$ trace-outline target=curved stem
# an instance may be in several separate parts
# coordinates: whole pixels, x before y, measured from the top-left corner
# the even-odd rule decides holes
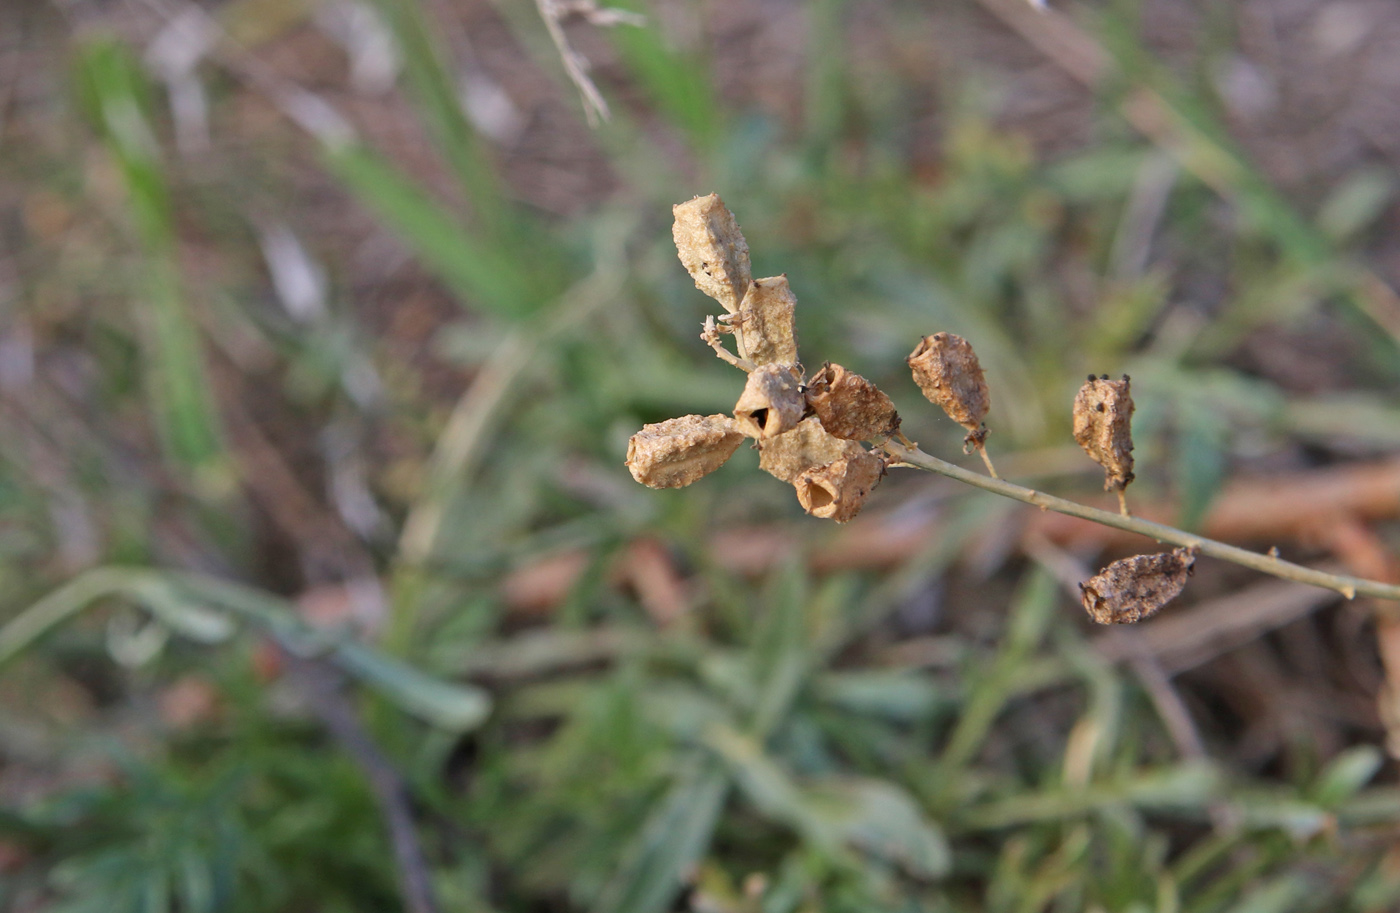
[[[986,451],[985,444],[981,442],[975,444],[976,450],[983,461],[992,479],[1001,479]]]
[[[1363,595],[1375,598],[1400,601],[1400,586],[1354,577],[1323,572],[1193,534],[1167,525],[1091,507],[998,479],[986,477],[925,453],[916,447],[908,447],[889,439],[882,447],[899,462],[890,464],[931,471],[999,495],[1049,510],[1099,523],[1103,525],[1143,535],[1162,542],[1198,549],[1201,554],[1235,563],[1271,575],[1336,591],[1348,599]]]
[[[79,613],[97,598],[118,590],[127,582],[128,575],[117,569],[102,568],[80,575],[46,596],[0,628],[0,667],[17,656],[46,633]]]

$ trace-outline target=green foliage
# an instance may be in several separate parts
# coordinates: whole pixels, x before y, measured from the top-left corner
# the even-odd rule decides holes
[[[677,265],[666,228],[670,203],[717,188],[755,242],[756,272],[791,275],[804,351],[850,364],[890,393],[927,451],[956,454],[962,433],[919,404],[902,362],[914,339],[937,328],[974,338],[992,384],[996,450],[1070,446],[1068,403],[1085,371],[1130,371],[1139,400],[1140,487],[1175,499],[1184,525],[1198,524],[1235,464],[1263,450],[1346,439],[1359,449],[1394,447],[1400,428],[1385,397],[1362,389],[1301,400],[1229,356],[1260,327],[1291,329],[1354,297],[1355,260],[1395,189],[1387,175],[1363,168],[1331,190],[1310,224],[1225,141],[1213,108],[1156,67],[1125,22],[1104,20],[1127,86],[1152,85],[1182,109],[1189,155],[1166,156],[1105,115],[1094,145],[1044,162],[1027,137],[996,127],[975,87],[947,90],[936,168],[915,166],[901,132],[921,91],[884,62],[852,60],[845,3],[812,5],[811,105],[791,124],[725,105],[699,47],[679,48],[659,23],[609,33],[628,101],[594,139],[624,190],[569,217],[542,215],[517,202],[464,109],[430,5],[386,0],[375,5],[402,52],[407,95],[454,190],[448,193],[369,141],[312,139],[320,166],[462,310],[405,355],[379,316],[343,306],[313,334],[260,310],[262,274],[227,281],[228,313],[218,313],[179,264],[186,232],[243,256],[249,240],[191,204],[194,170],[162,153],[163,114],[136,53],[115,38],[83,43],[73,72],[81,110],[117,173],[142,263],[114,274],[140,314],[73,319],[91,336],[108,409],[157,426],[166,459],[206,492],[227,496],[233,472],[210,386],[205,325],[289,438],[309,451],[338,431],[379,432],[372,494],[421,538],[364,534],[354,556],[390,590],[382,643],[308,625],[290,598],[283,550],[313,568],[316,544],[266,536],[262,558],[227,543],[266,534],[241,508],[210,516],[158,481],[131,485],[119,436],[90,441],[74,489],[103,516],[102,545],[80,565],[151,559],[225,571],[248,586],[179,571],[56,568],[55,484],[0,440],[0,578],[13,585],[0,637],[5,679],[43,694],[107,675],[101,704],[81,719],[102,737],[57,737],[38,700],[0,715],[0,740],[35,769],[102,766],[0,813],[0,845],[21,859],[0,900],[74,911],[385,910],[399,907],[396,855],[362,769],[308,724],[288,686],[254,671],[257,639],[334,665],[378,696],[365,716],[408,785],[425,858],[445,910],[655,912],[685,904],[720,911],[1373,911],[1396,906],[1400,884],[1375,834],[1393,834],[1400,798],[1365,745],[1265,776],[1241,763],[1185,757],[1139,678],[1101,658],[1049,572],[989,556],[1008,523],[1002,506],[904,487],[871,510],[938,511],[940,535],[890,570],[812,571],[808,558],[832,552],[746,450],[695,489],[649,493],[631,487],[620,464],[628,435],[645,420],[729,408],[739,388],[695,339],[703,305]],[[98,647],[118,597],[179,637],[141,668],[115,669]],[[193,669],[213,680],[220,708],[189,728],[119,724],[153,706],[166,682]],[[616,576],[637,541],[658,546],[686,575],[685,612],[661,622],[641,583]],[[547,617],[512,606],[503,585],[516,570],[562,554],[583,569]],[[758,574],[722,565],[707,544],[720,532],[755,521],[793,547],[790,559]],[[1349,322],[1337,330],[1364,350],[1357,374],[1394,383],[1395,353]],[[1138,258],[1134,220],[1157,187],[1159,263]],[[1207,276],[1227,289],[1208,315],[1175,292],[1182,276]],[[367,405],[351,394],[350,367],[382,374],[384,399]],[[244,220],[241,177],[205,191]],[[454,406],[429,376],[434,358],[467,394]],[[917,634],[902,633],[922,599],[938,608]],[[1238,223],[1213,217],[1223,186]],[[140,398],[128,395],[127,368],[148,381]],[[1066,485],[1097,486],[1090,464]],[[516,31],[540,30],[517,3]]]
[[[159,426],[171,460],[209,495],[224,495],[231,484],[222,446],[220,428],[205,368],[201,341],[178,270],[176,227],[155,128],[150,120],[151,90],[141,65],[126,45],[114,39],[97,39],[80,49],[75,76],[82,106],[117,162],[126,187],[131,216],[146,258],[145,281],[130,290],[146,353],[146,381],[152,416]]]

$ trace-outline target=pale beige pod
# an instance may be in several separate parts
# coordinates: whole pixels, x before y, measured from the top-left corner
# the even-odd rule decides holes
[[[734,323],[743,341],[747,357],[754,365],[777,364],[796,365],[799,360],[795,324],[796,299],[785,276],[752,280],[738,310],[738,318]]]
[[[965,339],[952,333],[940,332],[924,338],[906,360],[914,379],[927,399],[941,407],[947,415],[966,429],[968,442],[980,444],[987,434],[982,424],[990,408],[989,390],[979,361],[971,346]]]
[[[864,448],[854,441],[840,439],[826,432],[817,418],[813,415],[800,422],[797,428],[786,434],[760,443],[760,468],[783,481],[793,483],[803,472],[864,452]]]
[[[1133,466],[1131,421],[1135,406],[1130,391],[1130,379],[1126,374],[1118,381],[1108,381],[1106,374],[1098,379],[1091,375],[1076,396],[1073,407],[1073,432],[1076,440],[1090,457],[1105,469],[1105,490],[1123,491],[1134,479]]]
[[[730,313],[737,313],[751,283],[751,272],[749,248],[732,213],[727,209],[718,195],[713,193],[673,206],[673,236],[681,262],[694,280],[698,289],[718,302]]]
[[[630,438],[626,463],[635,480],[646,486],[659,489],[684,487],[719,468],[730,458],[744,440],[744,436],[731,416],[717,414],[709,416],[689,415],[645,426]]]
[[[802,420],[806,411],[806,401],[803,393],[801,377],[795,368],[785,365],[771,364],[759,367],[750,372],[746,386],[734,409],[734,417],[741,431],[748,436],[762,441],[784,434],[794,429]]]
[[[794,484],[799,501],[805,510],[813,516],[832,519],[839,523],[847,522],[856,516],[883,476],[885,464],[876,454],[862,449],[860,453],[806,471],[800,475]]]

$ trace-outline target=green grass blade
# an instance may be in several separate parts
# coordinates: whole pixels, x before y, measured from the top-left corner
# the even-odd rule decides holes
[[[1017,677],[1041,638],[1056,606],[1059,594],[1053,579],[1042,570],[1035,570],[1015,602],[1009,630],[1002,651],[985,675],[971,685],[968,703],[952,734],[938,764],[949,775],[971,762],[980,749],[997,716],[1013,693]]]
[[[199,331],[188,306],[177,265],[174,218],[154,130],[147,116],[150,89],[138,62],[124,44],[103,38],[84,46],[77,59],[76,80],[81,102],[118,165],[127,192],[130,211],[146,254],[145,285],[136,309],[146,360],[146,384],[152,411],[170,462],[190,473],[198,487],[213,495],[225,492],[231,479],[214,398],[207,376]]]
[[[478,135],[466,117],[459,99],[455,81],[444,59],[444,50],[434,36],[434,31],[419,3],[402,0],[376,0],[376,5],[384,16],[400,48],[410,91],[437,144],[469,198],[482,225],[489,230],[498,232],[505,228],[508,213],[495,172]]]
[[[719,760],[706,758],[687,770],[661,801],[638,836],[633,852],[603,891],[593,908],[594,913],[658,913],[668,910],[682,887],[685,875],[705,855],[728,791],[728,778]]]
[[[524,264],[526,255],[467,231],[443,206],[371,149],[353,144],[324,150],[327,167],[355,193],[363,203],[401,237],[429,270],[435,273],[457,296],[502,317],[519,320],[536,310],[543,299]]]
[[[300,619],[290,604],[269,594],[194,574],[166,574],[145,569],[99,568],[79,576],[25,610],[0,629],[0,667],[25,651],[44,635],[105,597],[122,596],[141,606],[176,631],[203,642],[219,641],[233,633],[227,617],[216,613],[217,609],[259,627],[289,650],[300,654],[326,655],[348,674],[371,686],[406,711],[435,726],[461,732],[478,726],[491,711],[490,697],[482,690],[470,685],[441,681],[334,630],[315,629]]]
[[[678,52],[669,46],[653,16],[643,27],[614,27],[608,34],[630,72],[663,115],[687,134],[690,141],[698,150],[710,149],[723,133],[722,113],[711,88],[708,61]],[[613,5],[648,15],[650,11],[628,0]]]

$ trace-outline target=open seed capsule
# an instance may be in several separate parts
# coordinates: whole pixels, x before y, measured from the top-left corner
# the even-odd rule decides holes
[[[837,437],[850,440],[867,441],[892,435],[900,428],[900,418],[890,398],[866,379],[838,365],[827,363],[808,383],[807,401],[827,432]]]
[[[806,402],[802,390],[801,378],[796,369],[785,365],[770,364],[758,367],[749,374],[746,386],[734,409],[734,416],[742,433],[759,440],[765,440],[779,436],[794,429],[802,419],[806,411]]]

